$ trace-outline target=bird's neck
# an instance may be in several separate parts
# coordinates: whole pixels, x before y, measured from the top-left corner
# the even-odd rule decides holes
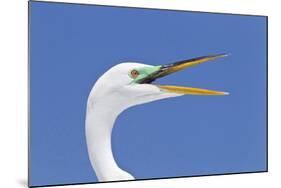
[[[111,142],[111,135],[114,124],[115,121],[121,111],[117,110],[112,107],[95,105],[88,104],[87,110],[86,121],[86,137],[89,157],[92,165],[95,171],[99,181],[114,181],[122,179],[131,179],[131,175],[119,168],[115,161],[112,153]]]

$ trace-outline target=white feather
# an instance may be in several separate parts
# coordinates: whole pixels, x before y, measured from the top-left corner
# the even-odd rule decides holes
[[[111,135],[115,120],[121,112],[130,107],[141,104],[171,97],[181,96],[181,94],[169,93],[162,92],[157,86],[150,84],[131,84],[132,78],[127,74],[132,70],[138,68],[148,67],[152,65],[136,63],[123,63],[115,66],[110,69],[99,78],[92,89],[88,98],[86,118],[86,138],[89,157],[96,174],[99,181],[106,181],[129,180],[135,179],[132,175],[120,168],[116,163],[113,156],[111,146]]]

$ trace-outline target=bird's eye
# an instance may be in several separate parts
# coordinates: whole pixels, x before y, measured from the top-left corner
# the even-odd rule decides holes
[[[132,70],[131,73],[132,78],[136,78],[139,74],[140,73],[136,70]]]

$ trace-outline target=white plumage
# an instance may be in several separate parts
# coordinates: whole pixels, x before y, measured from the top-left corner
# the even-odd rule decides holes
[[[133,106],[157,100],[189,94],[190,95],[225,95],[228,93],[224,92],[195,88],[178,86],[164,85],[154,85],[152,82],[157,79],[170,74],[184,69],[199,64],[222,57],[227,56],[224,54],[220,54],[218,55],[206,56],[177,62],[172,64],[159,66],[155,66],[137,63],[122,63],[113,67],[103,74],[96,82],[89,95],[87,103],[86,122],[86,138],[89,158],[99,181],[106,181],[129,180],[135,179],[132,175],[119,167],[115,161],[112,153],[111,144],[111,135],[115,120],[122,111]]]
[[[111,135],[115,120],[120,113],[131,106],[165,98],[179,96],[183,94],[169,93],[162,92],[157,86],[150,84],[130,84],[133,80],[128,74],[131,70],[151,66],[149,65],[134,63],[123,63],[115,66],[109,70],[99,78],[92,89],[88,98],[86,120],[86,136],[89,155],[90,160],[93,167],[94,168],[99,181],[130,180],[135,179],[132,175],[118,167],[114,159],[111,148]]]

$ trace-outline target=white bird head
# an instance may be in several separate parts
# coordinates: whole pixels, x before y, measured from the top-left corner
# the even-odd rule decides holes
[[[191,95],[224,95],[228,93],[224,92],[195,88],[178,86],[153,84],[153,82],[157,79],[192,66],[196,65],[225,56],[227,56],[224,54],[207,56],[181,61],[171,64],[155,66],[137,63],[122,63],[113,67],[103,74],[96,82],[88,98],[86,120],[86,135],[88,151],[91,163],[95,171],[99,181],[131,180],[135,178],[131,174],[120,168],[119,168],[114,159],[111,148],[111,133],[116,118],[122,111],[132,106],[166,98],[179,96],[188,94]]]

